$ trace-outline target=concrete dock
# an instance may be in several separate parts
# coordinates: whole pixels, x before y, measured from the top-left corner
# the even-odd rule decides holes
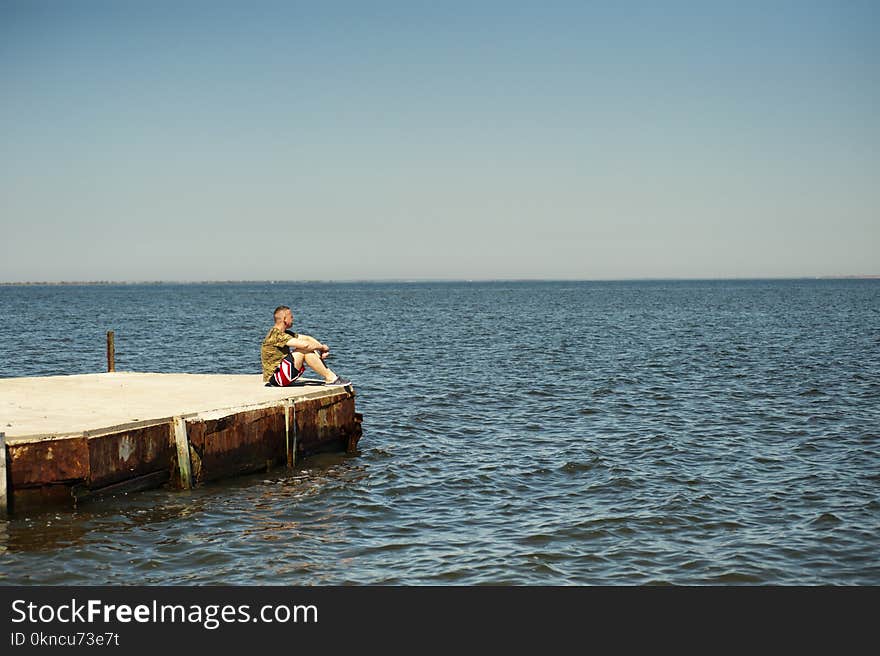
[[[353,387],[335,387],[313,384],[284,388],[263,387],[260,375],[172,374],[117,372],[79,375],[0,379],[0,436],[0,445],[5,453],[6,476],[0,486],[0,498],[5,494],[9,509],[17,511],[52,502],[75,504],[83,499],[168,485],[185,489],[207,481],[285,465],[292,468],[299,458],[321,451],[354,451],[361,436],[361,415],[355,412]]]

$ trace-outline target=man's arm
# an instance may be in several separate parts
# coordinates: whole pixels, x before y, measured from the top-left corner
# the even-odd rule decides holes
[[[308,335],[299,334],[297,338],[292,338],[287,342],[287,346],[303,352],[310,352],[317,351],[328,352],[329,348],[327,345]]]

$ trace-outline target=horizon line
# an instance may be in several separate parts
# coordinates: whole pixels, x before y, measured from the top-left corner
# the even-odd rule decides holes
[[[576,278],[434,278],[424,277],[313,279],[213,279],[191,280],[172,279],[110,280],[0,281],[0,286],[88,286],[111,285],[212,284],[276,284],[353,283],[463,283],[504,282],[651,282],[674,281],[746,281],[769,280],[820,280],[843,279],[880,279],[880,274],[833,274],[827,275],[775,276],[732,276],[710,277],[691,276],[671,277]]]

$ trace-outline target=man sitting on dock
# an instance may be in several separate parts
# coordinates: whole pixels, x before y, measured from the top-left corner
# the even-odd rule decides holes
[[[263,372],[263,380],[266,386],[290,386],[304,373],[306,364],[324,378],[325,384],[341,386],[348,385],[349,381],[338,376],[323,363],[329,354],[329,346],[308,335],[298,334],[290,330],[294,320],[290,307],[281,305],[274,310],[275,323],[264,339],[261,346],[261,357]]]

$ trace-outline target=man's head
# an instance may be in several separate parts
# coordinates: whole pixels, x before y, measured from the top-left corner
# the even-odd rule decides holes
[[[285,330],[289,328],[293,325],[293,314],[288,306],[281,305],[276,308],[274,312],[274,318],[276,325],[283,325]]]

